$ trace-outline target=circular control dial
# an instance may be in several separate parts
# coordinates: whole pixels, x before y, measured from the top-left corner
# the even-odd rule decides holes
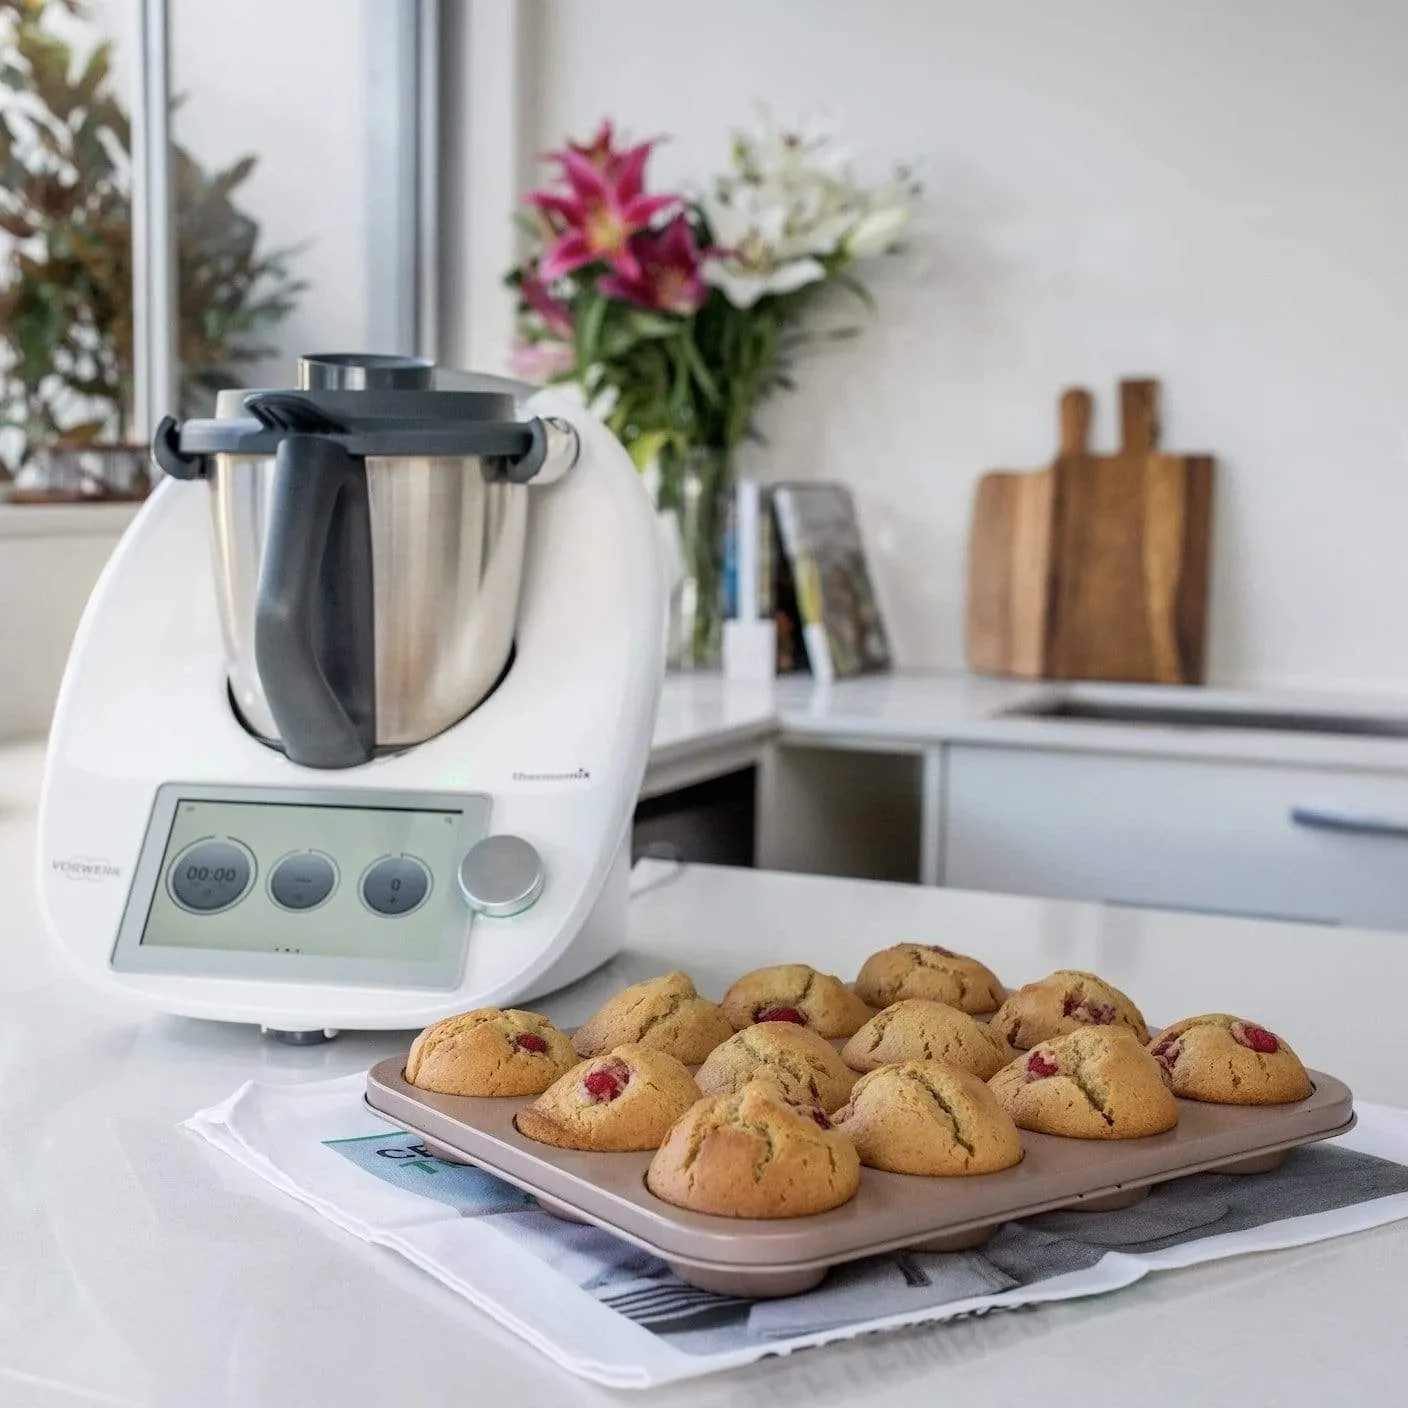
[[[541,895],[544,885],[544,871],[541,858],[532,844],[518,836],[505,834],[485,837],[467,852],[459,868],[460,887],[469,907],[489,917],[508,917],[528,909]]]
[[[385,856],[367,869],[361,880],[361,896],[366,906],[375,913],[387,917],[398,917],[417,909],[431,890],[430,874],[424,864],[414,856]]]
[[[337,883],[337,871],[331,859],[320,852],[304,851],[285,856],[278,862],[270,876],[269,891],[275,903],[285,910],[304,911],[316,908],[329,897]]]
[[[227,839],[205,839],[192,844],[178,855],[168,871],[167,880],[169,891],[177,904],[188,911],[199,914],[213,914],[234,906],[245,896],[254,878],[255,864],[252,854],[240,843]]]

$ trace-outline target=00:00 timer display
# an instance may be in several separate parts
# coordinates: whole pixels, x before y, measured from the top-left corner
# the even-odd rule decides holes
[[[185,872],[186,880],[194,882],[212,881],[216,883],[224,883],[233,882],[237,877],[237,871],[233,868],[194,866],[188,866]]]

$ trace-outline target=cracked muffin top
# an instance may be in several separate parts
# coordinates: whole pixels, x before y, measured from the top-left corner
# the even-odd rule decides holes
[[[763,1022],[745,1028],[714,1049],[695,1076],[704,1095],[737,1090],[754,1078],[774,1079],[788,1101],[819,1106],[828,1113],[846,1101],[856,1078],[827,1040],[808,1028],[785,1022]]]
[[[741,1030],[757,1022],[785,1022],[810,1028],[825,1038],[849,1037],[874,1014],[871,1008],[836,977],[802,964],[788,964],[757,969],[740,977],[725,994],[721,1006],[735,1030]]]
[[[983,1175],[1014,1166],[1024,1157],[1018,1128],[982,1079],[966,1070],[944,1061],[918,1061],[884,1065],[859,1079],[847,1104],[833,1116],[836,1127],[853,1139],[864,1165],[891,1172],[932,1176]]]
[[[1312,1092],[1312,1083],[1299,1057],[1284,1040],[1261,1025],[1227,1014],[1206,1014],[1182,1020],[1155,1035],[1148,1050],[1165,1072],[1175,1096],[1211,1103],[1254,1105],[1288,1103],[1307,1098]]]
[[[539,1094],[576,1062],[576,1055],[566,1036],[544,1016],[516,1009],[482,1008],[447,1018],[424,1029],[413,1042],[405,1068],[405,1079],[418,1088],[437,1093],[464,1096],[522,1096]]]
[[[1124,993],[1092,973],[1076,970],[1058,970],[1045,978],[1026,985],[1007,999],[991,1020],[991,1025],[1016,1049],[1026,1049],[1083,1027],[1116,1026],[1128,1029],[1143,1044],[1149,1039],[1144,1017],[1133,1001]]]
[[[1003,988],[995,974],[977,959],[931,944],[901,943],[874,953],[864,963],[855,982],[855,991],[873,1006],[883,1008],[905,998],[922,998],[941,1002],[973,1015],[994,1012],[1003,1000]]]
[[[1160,1065],[1127,1029],[1113,1025],[1088,1026],[1035,1046],[990,1079],[990,1088],[1019,1127],[1047,1134],[1090,1139],[1124,1139],[1145,1137],[1173,1129],[1178,1121],[1178,1103],[1165,1081]]]
[[[985,1081],[1013,1059],[1014,1051],[992,1027],[947,1004],[927,999],[910,998],[892,1004],[867,1022],[847,1043],[841,1052],[842,1061],[853,1070],[865,1072],[900,1061],[945,1061],[970,1071]]]
[[[579,1057],[596,1056],[622,1044],[640,1044],[666,1052],[687,1065],[698,1065],[714,1048],[733,1034],[734,1028],[721,1007],[699,996],[690,977],[678,971],[633,985],[616,994],[573,1034],[572,1043]]]
[[[524,1137],[560,1148],[608,1152],[643,1151],[657,1148],[674,1122],[699,1098],[699,1088],[685,1066],[667,1053],[641,1045],[627,1043],[599,1057],[583,1061],[562,1076],[516,1116],[515,1127]]]
[[[667,1203],[696,1211],[734,1217],[775,1218],[806,1216],[831,1210],[851,1200],[860,1186],[860,1160],[851,1139],[831,1127],[828,1117],[818,1108],[796,1107],[785,1100],[776,1084],[765,1080],[748,1082],[740,1091],[715,1094],[698,1102],[673,1127],[652,1160],[646,1178],[647,1189]]]

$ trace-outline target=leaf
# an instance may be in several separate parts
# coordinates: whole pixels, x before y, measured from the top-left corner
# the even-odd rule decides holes
[[[593,366],[597,360],[602,327],[607,311],[608,303],[605,297],[593,291],[587,295],[586,308],[574,322],[574,350],[576,366],[584,368]]]
[[[64,439],[87,445],[100,438],[108,429],[109,421],[105,418],[80,422],[65,428],[63,434]]]
[[[88,105],[105,83],[110,74],[111,46],[110,42],[102,42],[94,48],[73,88],[73,97],[76,105]]]
[[[851,294],[871,312],[876,311],[876,304],[873,296],[870,292],[855,276],[845,272],[836,272],[830,281]]]
[[[639,337],[650,339],[669,337],[673,336],[680,331],[682,324],[681,319],[669,317],[643,310],[633,309],[631,315],[632,325]]]
[[[688,362],[694,378],[707,400],[715,404],[720,404],[722,399],[717,383],[705,365],[692,336],[686,335],[681,341],[681,350]]]
[[[646,431],[636,437],[627,447],[629,453],[638,470],[644,470],[656,459],[667,444],[674,438],[672,432],[665,430]]]
[[[68,70],[72,52],[68,45],[31,23],[23,23],[15,30],[15,48],[28,65],[32,83],[48,111],[62,122],[66,122],[75,105],[72,89],[68,81]]]

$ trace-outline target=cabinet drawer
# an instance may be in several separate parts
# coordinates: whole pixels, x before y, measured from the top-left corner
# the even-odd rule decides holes
[[[1408,930],[1408,779],[1376,774],[1008,748],[956,746],[949,749],[944,881],[953,887]]]

